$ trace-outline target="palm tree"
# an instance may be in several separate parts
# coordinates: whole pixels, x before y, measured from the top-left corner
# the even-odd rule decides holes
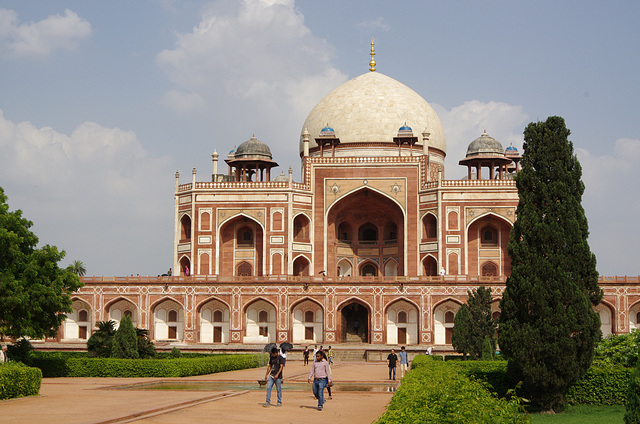
[[[86,272],[86,268],[83,263],[83,262],[78,260],[74,260],[72,264],[72,268],[74,273],[75,274],[79,277],[85,276]]]
[[[87,343],[88,357],[110,357],[113,338],[115,331],[116,322],[112,320],[107,321],[98,321],[95,325],[99,328],[93,332]]]

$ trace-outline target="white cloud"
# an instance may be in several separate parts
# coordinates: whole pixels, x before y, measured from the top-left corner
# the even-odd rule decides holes
[[[640,169],[637,165],[640,160],[640,139],[631,139],[623,138],[615,141],[612,152],[601,156],[594,155],[585,149],[576,147],[576,153],[583,169],[583,181],[585,185],[585,192],[583,198],[583,205],[590,224],[590,245],[598,260],[600,273],[604,275],[638,275],[636,254],[638,242],[634,235],[640,233],[640,224],[637,219],[637,212],[640,208],[640,198],[637,183],[640,178]],[[578,141],[574,140],[575,146],[580,146]]]
[[[173,260],[170,256],[159,258],[149,254],[162,244],[167,248],[161,250],[169,253],[172,241],[173,167],[171,159],[151,157],[142,146],[133,132],[114,128],[106,128],[91,122],[82,123],[68,136],[48,127],[38,128],[28,122],[15,123],[5,118],[0,110],[0,155],[3,159],[3,165],[0,169],[0,179],[9,199],[10,210],[22,209],[26,218],[34,221],[34,230],[42,243],[54,244],[67,251],[69,261],[78,259],[84,261],[90,274],[105,275],[132,273],[163,273]],[[151,257],[144,263],[140,263],[139,257]]]
[[[375,19],[371,19],[363,21],[357,24],[357,28],[361,31],[369,31],[377,29],[381,29],[386,32],[390,30],[391,26],[387,23],[383,17],[378,17]]]
[[[289,147],[297,145],[302,123],[310,110],[323,96],[346,80],[346,76],[331,64],[333,49],[325,41],[314,36],[304,24],[304,16],[296,9],[293,1],[244,0],[240,2],[230,1],[215,1],[203,14],[200,22],[188,33],[178,34],[174,48],[164,50],[157,55],[157,63],[169,76],[176,88],[166,99],[180,92],[183,99],[201,98],[205,108],[211,111],[211,127],[218,133],[232,127],[234,135],[248,139],[254,131],[257,137],[271,145],[273,151],[279,150],[276,143],[284,141]],[[168,103],[181,112],[182,102]],[[246,135],[239,135],[237,128],[247,129]],[[219,150],[233,146],[233,141],[227,146],[219,146]],[[300,161],[291,154],[291,160]]]
[[[15,56],[26,57],[46,57],[56,50],[62,49],[71,50],[75,49],[80,41],[89,37],[92,33],[92,28],[90,23],[69,9],[64,10],[64,15],[57,14],[49,16],[40,21],[21,24],[16,13],[7,9],[0,9],[0,51],[7,51]]]
[[[466,175],[466,169],[458,165],[459,160],[465,158],[467,146],[486,130],[487,134],[498,140],[505,148],[512,144],[522,153],[522,134],[528,118],[521,107],[493,101],[486,103],[475,100],[471,100],[448,110],[437,104],[432,105],[438,114],[443,125],[447,139],[446,178],[451,179],[456,179]]]

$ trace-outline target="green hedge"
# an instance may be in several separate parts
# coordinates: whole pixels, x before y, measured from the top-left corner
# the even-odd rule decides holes
[[[411,371],[406,374],[399,389],[394,395],[387,409],[377,422],[381,424],[392,423],[510,423],[529,423],[528,416],[522,412],[517,400],[507,401],[492,396],[483,383],[468,378],[459,369],[441,361],[433,360],[425,355],[413,361]]]
[[[627,402],[628,389],[629,383],[633,368],[617,367],[598,367],[592,366],[586,374],[567,391],[566,398],[570,404],[623,405]]]
[[[608,366],[602,367],[593,365],[581,379],[568,389],[566,396],[567,401],[571,404],[626,405],[628,385],[633,369],[619,366]],[[510,388],[506,378],[506,361],[452,361],[446,363],[450,366],[469,376],[487,383],[490,391],[497,393],[497,397],[504,397]],[[412,365],[412,369],[423,366],[429,358],[426,356],[416,357]]]
[[[32,357],[31,361],[32,365],[41,369],[44,377],[182,377],[215,373],[263,366],[266,362],[266,355],[244,354],[224,355],[220,354],[199,358],[153,359],[127,359],[105,358],[72,358],[52,355]]]
[[[26,396],[38,395],[42,378],[42,373],[39,369],[25,366],[19,363],[9,363],[0,365],[0,400]]]

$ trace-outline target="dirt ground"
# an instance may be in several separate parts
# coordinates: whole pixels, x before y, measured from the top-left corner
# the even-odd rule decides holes
[[[317,402],[310,391],[286,391],[287,382],[306,382],[309,370],[302,362],[289,360],[285,369],[283,385],[283,407],[262,407],[267,390],[190,391],[186,390],[119,390],[118,386],[162,380],[154,378],[68,378],[44,379],[39,396],[0,401],[0,420],[14,424],[29,423],[72,424],[92,423],[97,424],[142,423],[167,424],[220,422],[231,423],[264,423],[271,422],[280,424],[308,422],[320,420],[332,423],[371,423],[384,413],[393,392],[347,391],[334,390],[333,399],[326,402],[322,411],[316,410]],[[336,386],[364,382],[380,383],[388,381],[386,363],[342,363],[333,366],[333,378]],[[179,381],[201,381],[250,382],[258,385],[257,380],[264,378],[266,367],[261,368],[184,378]],[[275,386],[272,395],[272,404],[276,399]]]

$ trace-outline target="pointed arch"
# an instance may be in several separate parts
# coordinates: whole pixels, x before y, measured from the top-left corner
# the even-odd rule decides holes
[[[192,221],[191,217],[189,213],[184,213],[180,218],[180,241],[181,243],[185,242],[189,242],[191,239],[191,233]]]
[[[219,275],[228,276],[237,275],[239,263],[244,261],[251,265],[251,276],[261,276],[266,272],[264,268],[266,247],[265,230],[263,223],[245,213],[241,212],[224,219],[217,227],[216,252],[216,267]],[[246,271],[246,265],[242,270]],[[238,255],[239,250],[242,254]],[[224,268],[221,264],[225,264]]]
[[[404,345],[419,344],[419,339],[418,331],[419,325],[419,308],[416,304],[405,297],[398,297],[388,303],[384,309],[386,335],[386,343]]]
[[[196,314],[198,317],[198,340],[202,343],[229,343],[230,339],[230,333],[229,329],[230,321],[230,308],[228,304],[222,300],[216,297],[209,297],[196,306]]]
[[[300,253],[293,261],[293,276],[306,276],[310,275],[311,271],[310,266],[310,260],[304,255]]]
[[[423,275],[428,276],[438,276],[438,262],[436,258],[431,254],[427,254],[422,260],[422,267]]]
[[[295,242],[308,243],[310,242],[311,226],[311,221],[307,215],[303,212],[299,212],[294,216],[293,223],[293,239]]]
[[[291,305],[290,312],[293,343],[321,343],[325,340],[323,336],[324,310],[323,305],[315,299],[310,297],[303,297]]]
[[[455,317],[462,303],[456,299],[450,298],[442,300],[433,306],[433,312],[434,341],[436,345],[451,345],[451,340]]]
[[[129,315],[135,328],[138,326],[138,307],[132,300],[122,296],[113,299],[105,304],[104,311],[109,320],[112,320],[116,322],[115,328],[118,328],[121,320],[125,315]]]
[[[615,323],[615,307],[603,299],[598,305],[594,308],[600,317],[601,325],[602,337],[606,337],[609,335],[614,333]]]
[[[169,296],[165,296],[152,304],[150,308],[153,318],[153,332],[152,337],[156,340],[183,340],[184,306],[181,302]]]
[[[371,260],[366,260],[358,265],[359,270],[358,275],[368,277],[375,277],[380,275],[379,267],[377,263]]]
[[[337,266],[337,274],[340,278],[341,277],[351,276],[353,272],[353,265],[351,261],[347,258],[343,258],[338,261]]]
[[[389,258],[385,261],[384,266],[384,276],[387,277],[393,277],[398,275],[398,263],[396,259],[394,258]]]
[[[72,311],[66,315],[63,327],[63,340],[87,340],[91,334],[92,322],[92,309],[90,304],[82,298],[75,296],[71,297],[72,303]]]
[[[188,276],[192,275],[191,260],[189,256],[185,254],[183,254],[179,260],[179,264],[180,274],[178,275],[183,275]]]
[[[343,342],[364,343],[370,342],[372,321],[372,313],[373,309],[369,303],[358,297],[353,296],[341,302],[337,305],[339,324],[339,330],[338,339]]]
[[[256,297],[250,301],[244,306],[243,311],[245,326],[245,335],[243,339],[243,343],[272,343],[276,342],[277,307],[270,301],[262,297]]]
[[[436,215],[433,212],[429,211],[422,216],[422,242],[437,241],[438,227],[438,220]]]

